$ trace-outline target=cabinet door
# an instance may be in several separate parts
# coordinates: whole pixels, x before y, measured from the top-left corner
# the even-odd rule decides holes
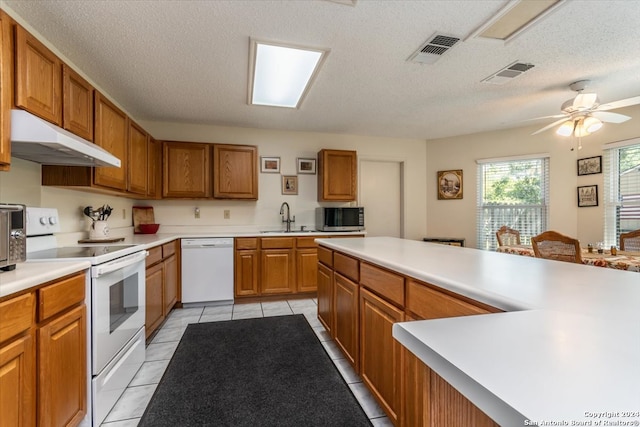
[[[128,144],[128,155],[130,167],[127,168],[128,172],[128,184],[127,188],[129,192],[146,196],[147,192],[147,181],[148,173],[147,169],[148,159],[148,155],[147,151],[148,145],[148,134],[137,124],[130,120],[129,123],[128,135],[129,139]]]
[[[318,263],[317,270],[317,291],[318,313],[318,319],[333,338],[334,335],[333,330],[333,271],[321,263]]]
[[[163,150],[163,197],[170,198],[206,198],[211,196],[210,144],[178,142],[165,142]]]
[[[283,294],[295,292],[294,267],[294,249],[269,249],[261,251],[261,260],[260,291],[262,295],[269,294]]]
[[[21,107],[42,118],[59,126],[62,124],[62,63],[59,58],[32,35],[18,25],[16,29],[16,106]]]
[[[213,169],[214,177],[214,197],[225,199],[239,199],[258,200],[257,159],[257,147],[253,146],[227,145],[214,144],[213,149],[213,155],[214,165]]]
[[[334,272],[334,334],[336,343],[353,367],[356,372],[358,372],[358,306],[359,302],[358,297],[358,285],[352,281],[338,273]]]
[[[235,275],[234,279],[235,285],[235,297],[250,296],[256,296],[259,294],[258,287],[259,263],[258,252],[255,248],[248,250],[235,250]]]
[[[162,146],[160,142],[150,137],[148,141],[148,147],[147,151],[148,155],[147,178],[147,196],[151,199],[158,199],[161,197],[162,173]]]
[[[307,248],[305,249],[296,249],[296,270],[297,292],[317,292],[318,264],[317,248]]]
[[[154,332],[164,319],[163,306],[163,279],[164,265],[160,262],[146,269],[146,281],[145,286],[146,294],[145,298],[146,302],[145,313],[145,333],[147,339]]]
[[[127,147],[128,117],[119,109],[113,104],[105,98],[97,91],[95,91],[95,128],[94,141],[95,143],[121,160],[121,168],[109,167],[98,167],[94,168],[94,184],[120,190],[125,191],[127,187],[126,183],[127,177],[128,158]]]
[[[357,196],[357,155],[355,151],[337,150],[321,150],[318,154],[318,201],[355,201]]]
[[[35,361],[32,335],[26,335],[0,348],[0,406],[1,420],[0,425],[13,426],[35,426],[36,401],[35,392]]]
[[[164,275],[164,315],[166,316],[177,302],[178,286],[178,269],[177,256],[173,255],[163,260],[165,274]]]
[[[12,75],[13,65],[11,19],[6,15],[4,11],[0,11],[0,171],[5,170],[9,170],[11,159],[10,123],[11,117],[11,106],[13,98],[13,82]]]
[[[86,307],[82,305],[53,320],[40,328],[38,332],[39,344],[38,348],[39,372],[39,378],[38,389],[39,393],[38,416],[40,426],[50,426],[77,425],[86,413],[87,381],[86,348],[87,344],[86,335]]]
[[[94,90],[93,86],[67,65],[63,63],[63,128],[89,141],[93,141]]]
[[[401,419],[402,401],[402,374],[404,369],[402,354],[402,346],[392,337],[392,327],[393,323],[404,321],[404,313],[400,310],[365,289],[360,288],[360,372],[364,382],[395,425],[399,425]]]

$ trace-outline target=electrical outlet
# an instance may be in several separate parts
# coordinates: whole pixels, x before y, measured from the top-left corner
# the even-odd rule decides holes
[[[200,217],[200,211],[199,207],[196,207],[194,210],[194,217],[197,219],[201,218]]]
[[[230,219],[230,210],[224,210],[224,219]]]

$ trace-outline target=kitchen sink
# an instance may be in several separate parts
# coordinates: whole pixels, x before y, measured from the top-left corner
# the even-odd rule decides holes
[[[289,231],[281,230],[267,230],[265,231],[260,231],[261,234],[279,234],[286,233],[284,234],[299,233],[312,233],[317,231],[315,230],[293,230]]]

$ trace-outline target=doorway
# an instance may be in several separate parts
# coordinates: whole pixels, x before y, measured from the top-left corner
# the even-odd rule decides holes
[[[404,162],[395,160],[385,160],[361,159],[359,167],[360,172],[359,183],[360,205],[365,207],[365,226],[368,236],[387,236],[404,238],[404,185],[403,181],[404,171]]]

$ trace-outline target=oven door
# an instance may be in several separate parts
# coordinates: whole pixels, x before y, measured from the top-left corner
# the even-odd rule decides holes
[[[136,334],[144,326],[145,318],[145,259],[147,255],[147,251],[141,251],[91,268],[92,283],[92,318],[93,322],[92,345],[92,375],[98,375],[109,362]]]

